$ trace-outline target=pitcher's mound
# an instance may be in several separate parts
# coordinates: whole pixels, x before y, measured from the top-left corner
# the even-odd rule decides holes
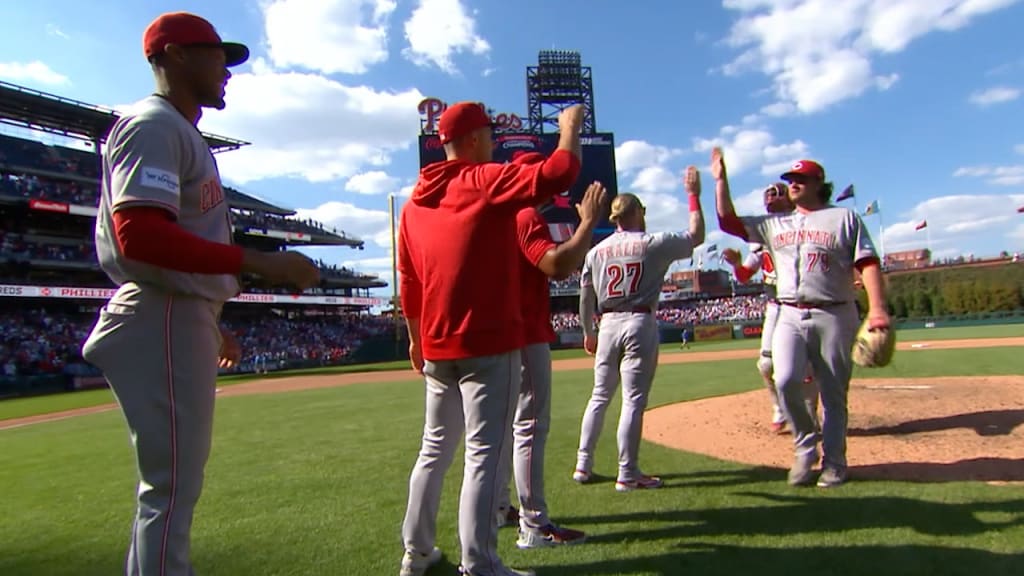
[[[986,376],[982,377],[901,378],[853,380],[849,395],[849,429],[847,455],[852,479],[874,478],[919,481],[979,480],[997,483],[1024,482],[1024,376]],[[770,431],[771,406],[767,390],[763,388],[753,392],[681,403],[657,408],[645,414],[644,439],[666,446],[737,462],[788,469],[793,459],[792,435]]]

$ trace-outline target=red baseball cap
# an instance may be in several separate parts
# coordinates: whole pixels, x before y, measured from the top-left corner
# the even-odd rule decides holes
[[[186,12],[163,13],[148,25],[144,33],[143,40],[144,55],[147,59],[164,52],[166,45],[173,44],[185,46],[194,45],[219,46],[224,50],[227,66],[236,66],[246,61],[250,55],[248,47],[239,43],[223,42],[213,25],[202,17]]]
[[[809,160],[800,160],[793,165],[789,171],[781,175],[781,179],[788,182],[791,175],[800,174],[824,181],[825,177],[825,172],[823,167],[815,161]]]
[[[447,143],[485,127],[495,127],[482,104],[471,102],[459,102],[448,107],[442,114],[439,120],[438,127],[439,138],[442,143]]]
[[[538,152],[521,150],[516,152],[512,155],[511,162],[516,164],[529,165],[545,161],[545,156]]]

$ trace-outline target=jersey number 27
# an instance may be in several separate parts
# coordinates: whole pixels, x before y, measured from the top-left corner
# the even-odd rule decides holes
[[[631,295],[637,291],[643,274],[643,267],[641,262],[629,262],[625,264],[612,263],[607,266],[606,271],[609,277],[607,289],[607,298],[619,298]]]

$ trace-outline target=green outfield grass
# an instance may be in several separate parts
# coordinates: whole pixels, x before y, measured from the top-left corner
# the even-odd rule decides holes
[[[38,415],[111,403],[113,399],[109,391],[102,389],[24,398],[17,398],[0,401],[0,420]],[[1011,337],[1024,336],[1024,324],[906,330],[898,332],[898,338],[902,341]],[[305,370],[275,372],[265,376],[246,374],[224,376],[218,380],[221,387],[262,378],[280,378],[301,375],[326,374],[341,374],[401,370],[408,368],[407,361],[396,361],[370,364],[325,367]],[[691,343],[690,350],[709,351],[745,349],[753,349],[759,347],[759,340],[755,339]],[[553,350],[552,356],[555,360],[585,357],[585,353],[580,349]],[[680,343],[668,343],[661,346],[662,353],[679,351]]]
[[[555,519],[589,532],[591,542],[569,549],[516,551],[512,528],[501,531],[501,554],[510,565],[535,568],[539,575],[830,575],[1006,575],[1020,573],[1024,546],[1024,489],[973,483],[854,482],[832,491],[788,488],[783,470],[747,467],[645,444],[641,460],[646,471],[662,475],[668,483],[662,491],[616,494],[610,480],[580,487],[571,481],[580,418],[593,380],[587,370],[556,374],[551,434],[547,454],[547,496]],[[270,395],[227,397],[218,400],[214,447],[194,528],[193,555],[198,573],[229,576],[396,575],[401,552],[399,534],[407,491],[407,477],[416,456],[422,423],[422,383],[409,381]],[[0,573],[6,576],[51,575],[99,576],[119,573],[133,511],[134,467],[127,433],[119,412],[115,411],[0,432],[0,483],[5,507],[0,526]],[[895,363],[883,370],[857,370],[857,376],[929,376],[1021,373],[1018,348],[923,350],[899,354]],[[662,365],[652,395],[652,406],[760,388],[750,361]],[[458,562],[457,498],[461,476],[461,455],[448,475],[439,520],[438,541],[450,561]],[[610,476],[615,470],[614,422],[619,400],[614,401],[599,447],[596,473]],[[455,576],[455,566],[449,562],[428,574]]]

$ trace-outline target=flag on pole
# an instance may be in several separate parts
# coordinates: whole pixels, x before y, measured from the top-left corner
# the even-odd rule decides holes
[[[1024,205],[1023,205],[1017,209],[1017,212],[1020,213],[1024,213]]]
[[[713,244],[709,246],[707,246],[706,250],[708,254],[714,253],[717,249],[717,244]]]
[[[916,225],[915,230],[916,231],[918,231],[927,227],[927,222],[926,220],[922,220],[919,224]]]
[[[855,196],[854,189],[854,185],[850,183],[836,198],[836,202],[838,202],[851,198]]]
[[[877,201],[873,201],[865,208],[863,215],[866,216],[879,213],[879,207]]]

